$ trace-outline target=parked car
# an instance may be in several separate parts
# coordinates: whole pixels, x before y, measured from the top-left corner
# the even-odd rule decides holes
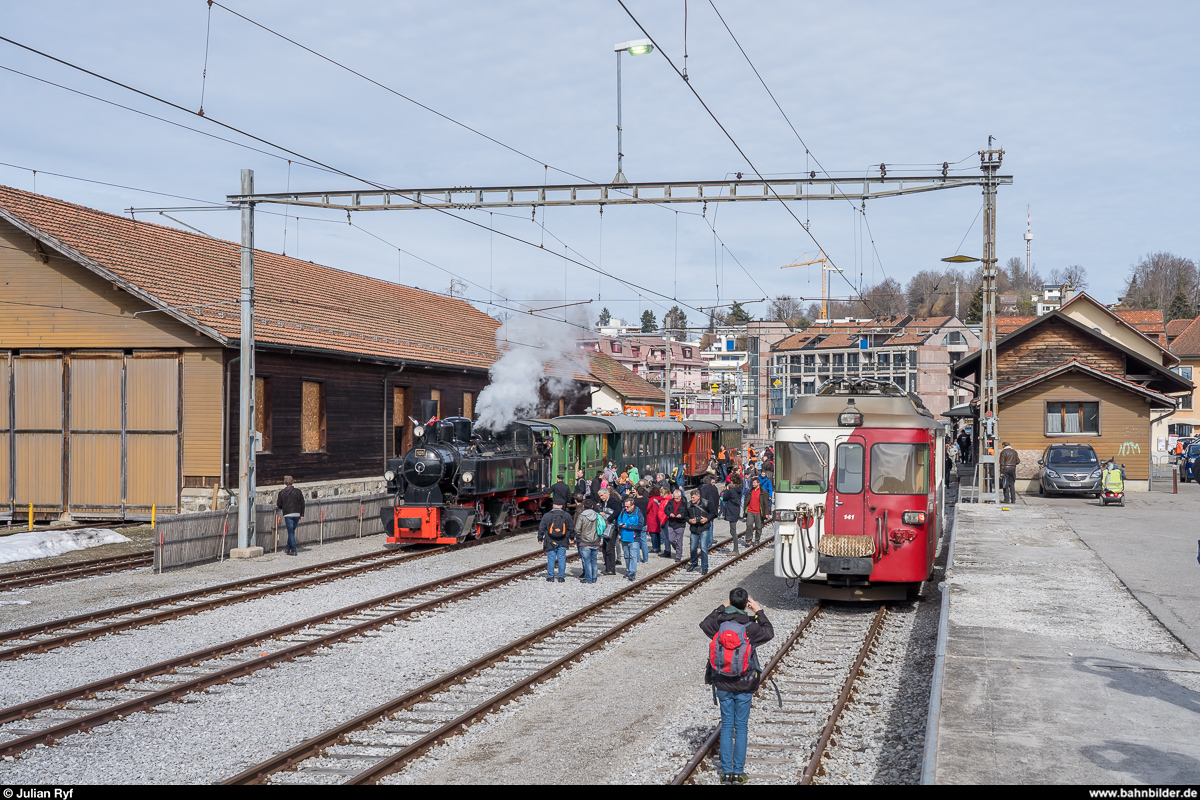
[[[1089,494],[1098,497],[1102,489],[1101,480],[1101,463],[1091,445],[1076,443],[1058,443],[1048,446],[1039,462],[1039,495],[1048,496],[1055,493],[1072,494]]]
[[[1196,463],[1198,458],[1200,458],[1200,442],[1196,442],[1188,445],[1178,462],[1181,482],[1186,482],[1197,479],[1196,472]]]

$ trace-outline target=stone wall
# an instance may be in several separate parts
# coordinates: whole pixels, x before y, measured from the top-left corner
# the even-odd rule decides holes
[[[368,478],[346,479],[319,482],[295,483],[294,486],[302,491],[306,499],[321,499],[352,495],[361,495],[381,493],[386,490],[386,483],[381,476]],[[181,513],[192,513],[213,510],[213,493],[211,489],[183,489],[181,500]],[[256,487],[256,505],[267,505],[274,506],[279,492],[284,488],[283,484]],[[220,490],[217,495],[216,510],[228,508],[230,502],[230,491]]]

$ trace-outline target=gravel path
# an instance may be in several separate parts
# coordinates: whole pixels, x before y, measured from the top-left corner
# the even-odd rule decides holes
[[[596,584],[548,583],[541,577],[522,581],[385,628],[373,634],[185,698],[182,702],[137,714],[89,733],[66,737],[59,746],[30,750],[11,762],[0,763],[0,783],[214,783],[428,681],[432,677],[461,665],[626,585],[620,578],[606,578]],[[479,559],[500,560],[499,549],[517,544],[509,542],[422,560],[421,564],[446,559],[446,574],[468,568]],[[345,583],[355,586],[373,578],[365,574]],[[652,558],[649,566],[656,569],[668,562]],[[410,582],[433,579],[432,573]]]

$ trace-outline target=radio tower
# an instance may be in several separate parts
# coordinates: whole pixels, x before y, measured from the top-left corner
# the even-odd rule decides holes
[[[1027,231],[1024,237],[1026,244],[1026,256],[1027,284],[1031,283],[1031,243],[1033,236],[1031,229],[1031,205],[1027,203]]]

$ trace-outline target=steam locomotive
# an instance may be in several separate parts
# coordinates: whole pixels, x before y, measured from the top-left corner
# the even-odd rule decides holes
[[[389,460],[385,476],[389,493],[397,497],[395,505],[382,507],[379,512],[387,538],[385,548],[394,549],[406,543],[454,544],[492,532],[517,529],[522,523],[537,520],[548,505],[551,481],[551,448],[545,426],[522,422],[514,423],[495,436],[485,436],[475,430],[472,421],[466,417],[430,418],[424,425],[414,421],[415,446],[402,458]]]
[[[465,417],[435,419],[433,403],[424,412],[425,424],[413,420],[416,444],[401,458],[389,459],[384,477],[396,503],[380,508],[380,517],[387,536],[385,547],[394,548],[412,543],[455,544],[490,533],[512,530],[539,519],[550,507],[550,486],[558,475],[573,483],[577,468],[591,478],[610,461],[621,467],[633,464],[644,476],[660,472],[674,476],[681,484],[697,483],[708,467],[708,453],[720,447],[737,450],[741,443],[742,427],[736,423],[637,417],[620,414],[583,415],[515,421],[496,434],[479,430]]]

